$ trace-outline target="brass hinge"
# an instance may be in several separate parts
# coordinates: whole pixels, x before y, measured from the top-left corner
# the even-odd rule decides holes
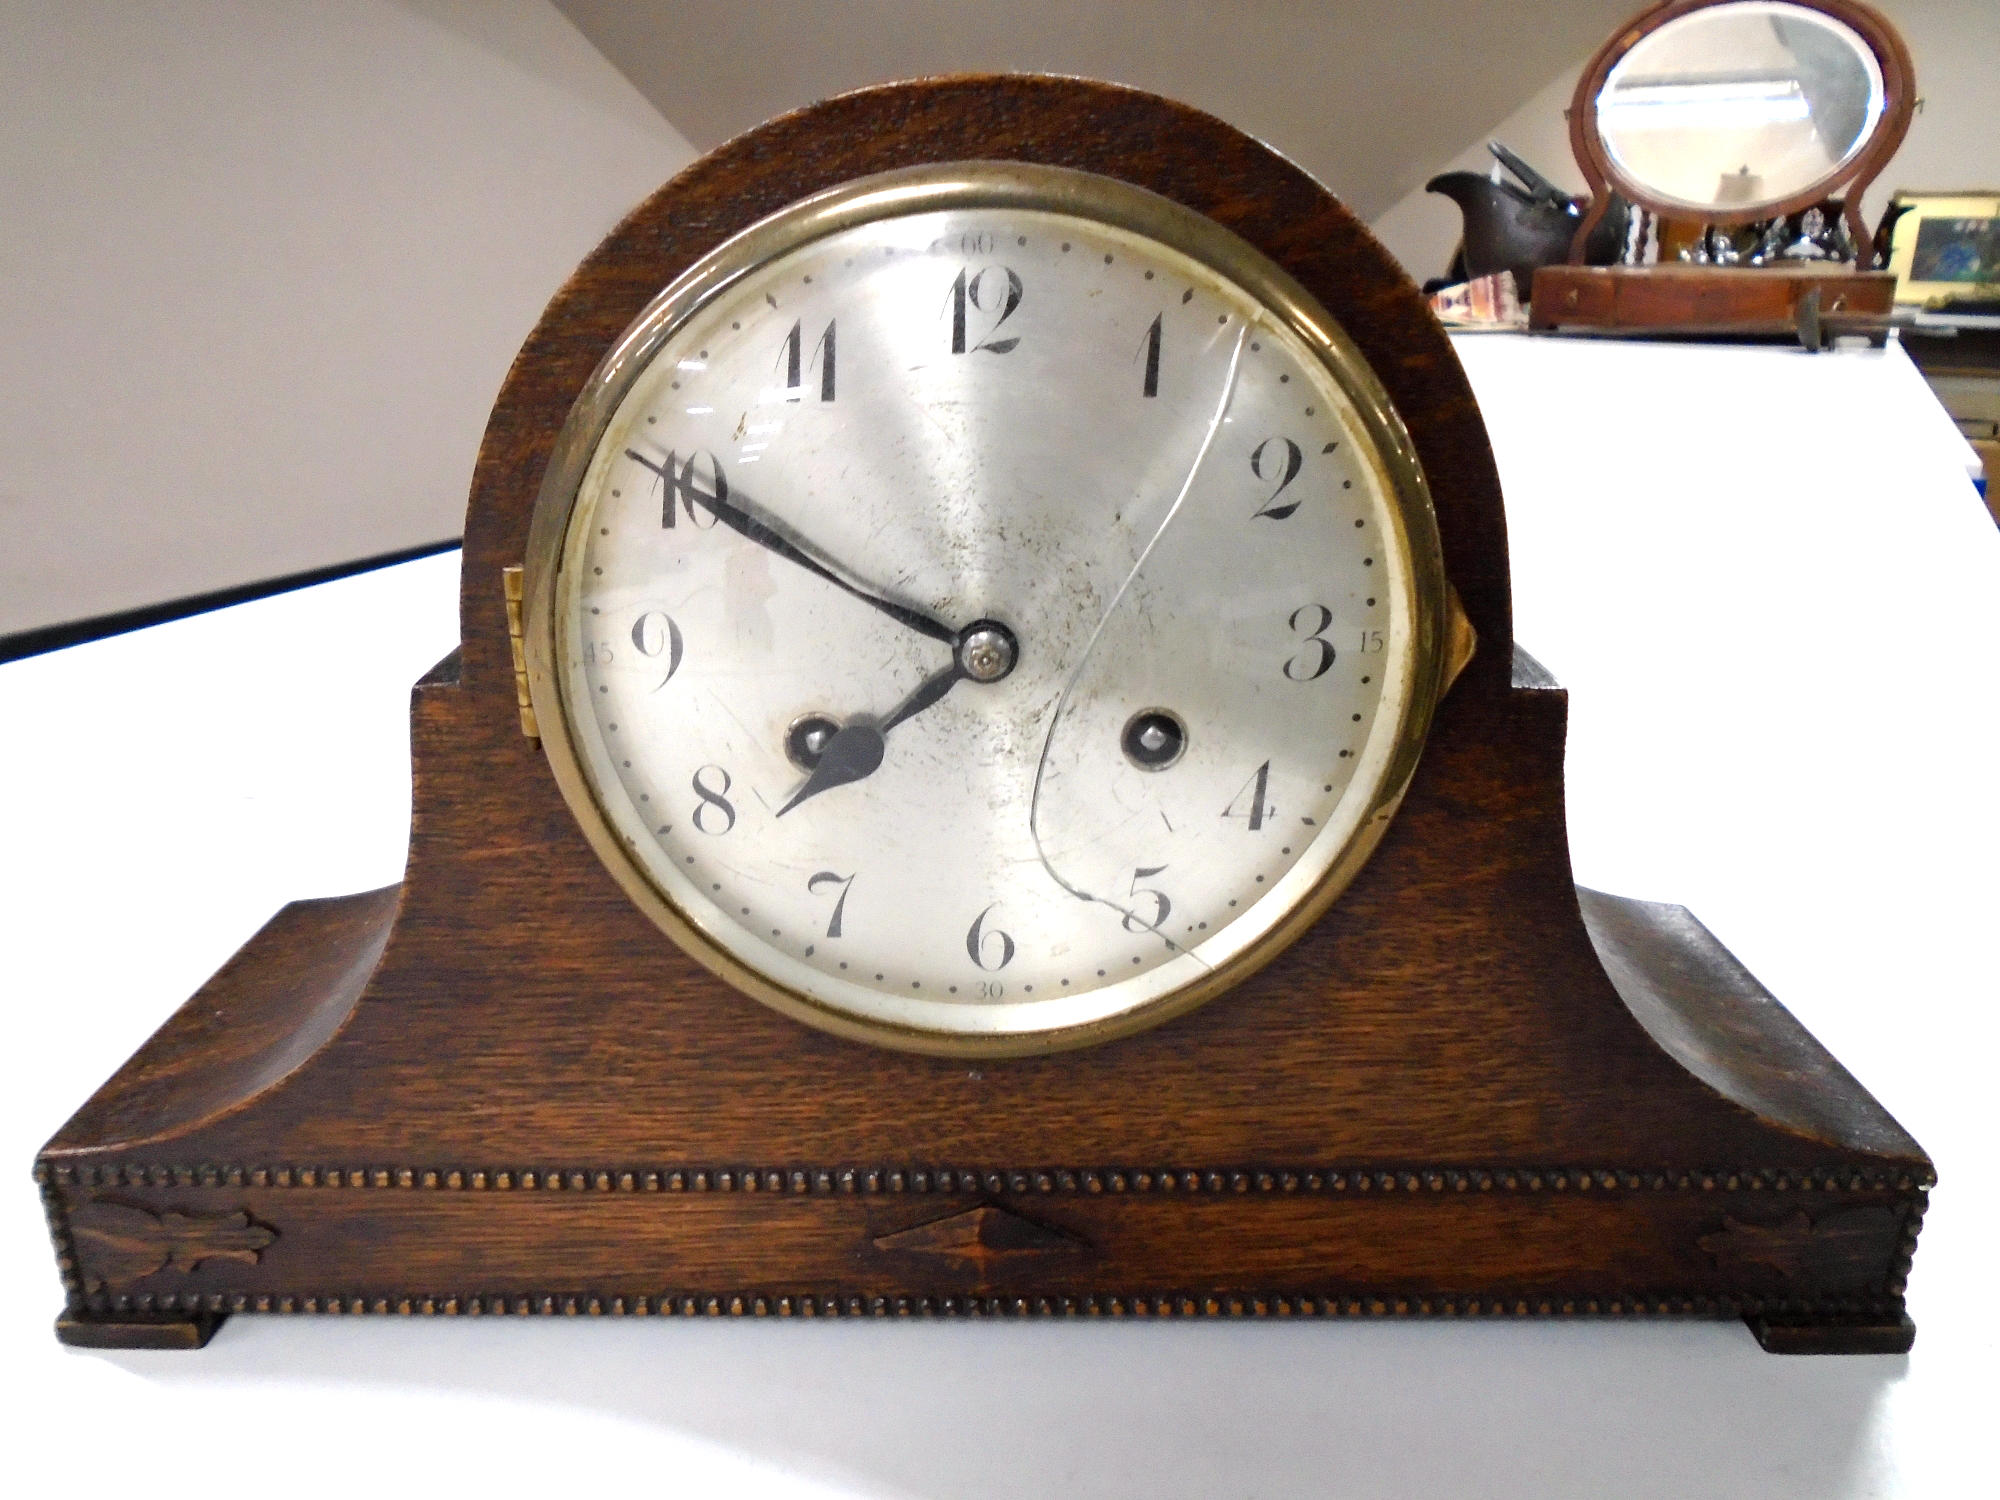
[[[539,742],[539,728],[530,697],[523,634],[523,569],[519,564],[503,567],[503,588],[518,707],[522,732],[528,739]]]
[[[1446,660],[1443,681],[1439,694],[1440,699],[1469,664],[1476,652],[1478,643],[1477,636],[1455,587],[1447,585],[1448,602],[1447,609]]]

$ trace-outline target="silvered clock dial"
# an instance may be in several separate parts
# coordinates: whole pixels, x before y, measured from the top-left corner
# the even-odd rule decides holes
[[[1131,185],[1055,168],[970,162],[871,177],[803,202],[722,245],[659,296],[608,356],[570,416],[538,502],[527,561],[528,664],[536,718],[565,793],[613,874],[678,943],[745,992],[831,1030],[914,1050],[1006,1055],[1079,1045],[1149,1025],[1212,996],[1270,958],[1333,900],[1371,850],[1406,786],[1449,668],[1455,616],[1425,483],[1388,401],[1339,328],[1282,270],[1211,222]]]

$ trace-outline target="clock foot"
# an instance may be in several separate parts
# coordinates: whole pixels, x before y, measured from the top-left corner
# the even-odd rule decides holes
[[[58,1317],[54,1328],[59,1342],[70,1347],[118,1350],[199,1350],[208,1343],[227,1315],[208,1313],[152,1318],[130,1316],[100,1317],[69,1310]]]
[[[1746,1316],[1745,1321],[1763,1349],[1774,1354],[1904,1354],[1913,1347],[1915,1325],[1905,1313],[1893,1322],[1853,1323],[1788,1323],[1757,1315]]]

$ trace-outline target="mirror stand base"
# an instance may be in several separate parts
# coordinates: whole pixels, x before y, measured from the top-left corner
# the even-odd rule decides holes
[[[1735,268],[1676,263],[1599,267],[1564,265],[1541,267],[1535,271],[1529,315],[1531,330],[1638,335],[1797,337],[1803,303],[1816,291],[1818,313],[1841,318],[1886,318],[1893,309],[1896,279],[1892,273],[1857,271],[1848,266]]]

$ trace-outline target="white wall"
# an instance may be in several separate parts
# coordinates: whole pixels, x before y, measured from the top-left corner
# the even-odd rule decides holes
[[[449,538],[459,533],[471,466],[490,401],[519,343],[560,281],[628,208],[691,157],[692,149],[545,0],[249,0],[153,5],[124,0],[0,0],[0,524],[0,635]]]
[[[1871,227],[1895,189],[2000,188],[2000,0],[1872,0],[1902,34],[1911,51],[1922,105],[1900,150],[1864,200],[1864,212]],[[1456,156],[1429,169],[1371,226],[1418,281],[1443,274],[1458,239],[1461,215],[1449,200],[1422,192],[1422,180],[1456,168],[1484,171],[1492,163],[1484,142],[1497,137],[1556,182],[1580,193],[1585,185],[1571,154],[1564,115],[1585,62],[1602,36],[1508,115],[1473,136]]]
[[[868,84],[940,73],[1019,70],[1076,74],[1136,85],[1208,110],[1279,149],[1318,177],[1363,218],[1375,216],[1428,176],[1430,164],[1520,100],[1522,80],[1542,80],[1594,46],[1638,0],[1357,0],[934,0],[554,0],[557,5],[698,146],[705,150],[777,113]]]
[[[1064,0],[972,7],[931,0],[197,0],[165,5],[128,0],[0,0],[0,555],[0,636],[455,536],[483,419],[509,359],[560,280],[624,211],[692,156],[732,131],[841,87],[942,68],[1039,67],[1112,76],[1187,98],[1270,140],[1348,197],[1419,279],[1441,272],[1457,236],[1458,212],[1420,184],[1448,166],[1485,166],[1483,140],[1497,134],[1558,180],[1580,187],[1561,118],[1581,62],[1637,0],[1550,0],[1529,16],[1508,0],[1243,0],[1078,7]],[[2000,185],[2000,0],[1882,0],[1911,43],[1927,104],[1876,197],[1896,186]]]

